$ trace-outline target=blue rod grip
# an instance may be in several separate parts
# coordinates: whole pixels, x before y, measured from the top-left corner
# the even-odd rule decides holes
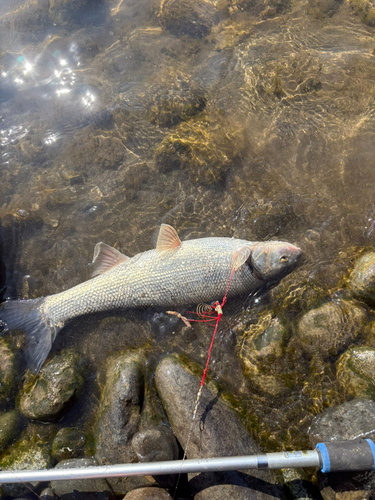
[[[370,439],[366,439],[364,440],[356,440],[336,442],[326,443],[319,443],[315,446],[320,455],[322,464],[321,471],[325,473],[343,471],[356,471],[375,470],[375,443]]]

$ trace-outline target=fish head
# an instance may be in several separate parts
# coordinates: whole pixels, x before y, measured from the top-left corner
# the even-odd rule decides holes
[[[298,264],[303,253],[301,249],[296,246],[286,242],[268,241],[269,242],[258,243],[251,249],[251,253],[247,263],[252,266],[262,279],[269,281],[279,280],[284,276],[290,273]]]

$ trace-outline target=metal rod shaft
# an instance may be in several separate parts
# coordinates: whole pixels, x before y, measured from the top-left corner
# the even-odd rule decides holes
[[[315,450],[305,451],[271,453],[249,456],[227,457],[200,459],[195,459],[146,463],[138,463],[102,466],[93,466],[78,468],[61,468],[38,470],[0,471],[0,483],[10,483],[61,480],[134,476],[176,474],[181,474],[193,472],[207,472],[252,469],[273,469],[295,467],[320,467],[320,454]]]

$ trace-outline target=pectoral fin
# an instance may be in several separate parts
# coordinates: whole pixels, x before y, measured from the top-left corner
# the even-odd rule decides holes
[[[120,252],[114,248],[109,246],[102,242],[100,242],[95,245],[92,265],[93,263],[93,270],[91,276],[93,277],[100,274],[104,273],[108,271],[119,264],[129,259],[130,258]]]
[[[175,229],[171,226],[166,224],[162,224],[159,233],[156,246],[156,251],[159,252],[174,250],[178,249],[181,245],[180,239]]]
[[[251,254],[251,251],[249,247],[245,246],[238,250],[237,250],[233,253],[232,262],[232,267],[236,270],[240,267],[247,261]]]

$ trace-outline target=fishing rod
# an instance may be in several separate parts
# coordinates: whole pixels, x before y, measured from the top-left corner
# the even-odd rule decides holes
[[[375,443],[369,439],[357,440],[317,444],[315,450],[268,453],[246,456],[193,459],[144,463],[136,463],[115,465],[93,466],[78,468],[60,468],[40,470],[0,471],[0,483],[15,483],[24,482],[47,481],[135,476],[178,474],[253,469],[280,469],[284,468],[319,467],[323,473],[345,471],[362,471],[375,469]]]

